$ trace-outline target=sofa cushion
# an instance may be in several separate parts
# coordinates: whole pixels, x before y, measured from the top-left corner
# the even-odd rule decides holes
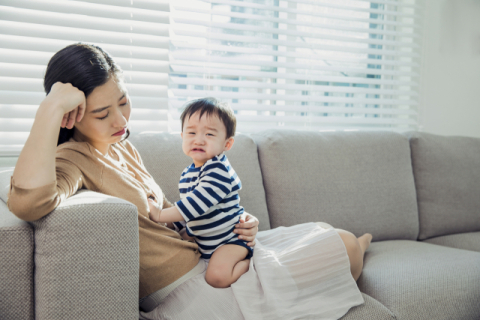
[[[472,232],[470,233],[463,233],[451,235],[437,237],[424,240],[424,242],[444,246],[480,252],[480,232]]]
[[[7,203],[7,195],[10,188],[10,179],[13,174],[14,168],[15,167],[0,167],[0,200],[1,200],[5,203]]]
[[[267,203],[272,227],[285,226],[312,221],[324,221],[337,228],[349,230],[358,236],[366,232],[372,233],[375,241],[389,239],[416,239],[418,234],[418,221],[414,181],[412,172],[408,139],[403,135],[391,132],[327,132],[329,133],[270,130],[252,135],[258,145],[260,162],[267,198]]]
[[[363,273],[358,281],[360,290],[371,296],[383,304],[400,319],[446,319],[480,319],[480,260],[480,253],[476,252],[445,247],[415,241],[395,240],[372,243],[366,253]]]
[[[412,162],[417,193],[420,225],[419,239],[423,239],[450,234],[480,231],[480,139],[464,137],[447,137],[424,133],[413,132],[409,133],[412,156]]]
[[[167,197],[172,203],[179,200],[178,182],[181,174],[185,167],[191,164],[192,160],[182,152],[182,140],[179,134],[174,134],[158,132],[143,132],[145,133],[133,134],[129,139],[139,152],[146,168],[160,186]],[[270,224],[268,216],[264,190],[260,168],[258,161],[257,147],[254,141],[249,137],[245,135],[237,135],[232,149],[225,153],[234,169],[240,178],[242,183],[242,188],[239,193],[241,199],[240,203],[245,209],[245,210],[258,218],[260,222],[259,229],[264,230],[270,229]]]
[[[33,265],[34,235],[32,227],[27,223],[17,218],[11,213],[3,200],[0,200],[0,303],[0,319],[34,319],[33,274]],[[3,187],[4,180],[9,181],[11,171],[8,176],[8,180],[0,178],[0,187]]]
[[[349,310],[346,315],[339,319],[341,320],[395,320],[396,318],[394,314],[378,301],[364,293],[362,293],[363,298],[365,303],[359,306],[354,307]]]

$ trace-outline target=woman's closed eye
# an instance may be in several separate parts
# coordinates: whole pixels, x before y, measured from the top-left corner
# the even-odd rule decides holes
[[[107,113],[104,117],[100,118],[96,118],[102,120],[103,120],[108,117],[109,113],[108,111]]]

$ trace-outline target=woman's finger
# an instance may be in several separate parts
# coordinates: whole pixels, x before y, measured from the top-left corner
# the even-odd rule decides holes
[[[256,235],[258,231],[258,227],[254,226],[256,227],[248,228],[238,228],[234,229],[234,233],[245,236],[254,236]]]
[[[259,225],[259,221],[257,219],[246,222],[243,222],[237,223],[235,227],[238,229],[250,229],[258,226]]]
[[[238,239],[239,238],[241,240],[249,242],[253,242],[255,239],[255,235],[239,235]]]
[[[62,119],[61,126],[61,128],[65,128],[68,120],[68,113],[67,113],[65,114],[64,115]]]
[[[67,127],[68,129],[72,129],[75,123],[76,116],[78,111],[78,108],[76,108],[71,111],[70,112],[68,118]]]
[[[79,122],[81,121],[85,113],[86,108],[86,104],[85,99],[78,107],[78,112],[76,121]]]
[[[255,245],[255,241],[251,241],[253,242],[249,242],[246,244],[250,247],[254,247]]]

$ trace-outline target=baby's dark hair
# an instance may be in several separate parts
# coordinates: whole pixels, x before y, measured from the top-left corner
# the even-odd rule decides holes
[[[185,121],[198,111],[200,111],[200,119],[205,113],[207,116],[216,115],[226,127],[226,137],[227,139],[235,135],[236,127],[236,119],[233,111],[227,103],[223,103],[216,99],[216,98],[210,97],[189,101],[181,115],[182,133]]]

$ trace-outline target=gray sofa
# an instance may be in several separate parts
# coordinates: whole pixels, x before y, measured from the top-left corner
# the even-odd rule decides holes
[[[322,221],[360,235],[366,232],[372,233],[375,239],[365,256],[364,271],[358,282],[366,304],[351,309],[342,319],[480,319],[480,139],[461,137],[445,137],[415,132],[403,134],[388,132],[338,132],[324,133],[271,130],[249,136],[238,134],[233,148],[227,155],[242,181],[241,202],[245,209],[259,218],[261,230],[311,221]],[[18,220],[5,206],[12,168],[1,168],[0,176],[0,319],[138,319],[138,239],[136,206],[124,200],[89,191],[82,191],[62,203],[55,211],[36,222],[28,223]],[[191,160],[182,154],[180,136],[164,133],[141,133],[129,138],[139,151],[147,168],[172,202],[178,199],[177,185],[179,174]]]

